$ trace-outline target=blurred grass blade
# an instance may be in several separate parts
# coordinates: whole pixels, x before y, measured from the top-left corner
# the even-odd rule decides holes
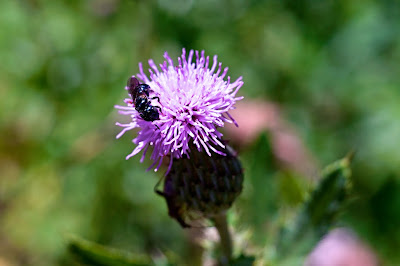
[[[351,185],[350,175],[351,177],[350,163],[354,153],[350,153],[349,155],[342,159],[333,163],[325,168],[322,173],[322,177],[314,190],[310,194],[295,221],[292,227],[286,228],[282,230],[277,246],[278,256],[282,256],[290,250],[292,255],[306,252],[322,236],[328,231],[329,227],[333,225],[338,215],[342,210],[348,198]]]
[[[82,263],[90,265],[113,266],[127,266],[148,265],[152,264],[149,258],[142,255],[137,255],[127,252],[112,248],[106,247],[96,243],[85,240],[76,236],[68,236],[68,250],[78,258]]]

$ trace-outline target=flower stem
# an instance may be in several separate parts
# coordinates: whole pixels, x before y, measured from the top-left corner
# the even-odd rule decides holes
[[[220,263],[223,265],[229,265],[229,262],[232,256],[232,241],[228,226],[227,220],[226,213],[221,213],[212,219],[220,237],[220,242],[223,254],[223,256],[221,259]]]

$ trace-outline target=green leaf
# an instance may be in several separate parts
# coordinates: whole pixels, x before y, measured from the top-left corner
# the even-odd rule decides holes
[[[324,235],[335,222],[337,217],[341,212],[349,197],[349,193],[351,186],[350,176],[351,176],[350,164],[353,154],[351,153],[343,159],[333,163],[323,170],[321,179],[315,189],[310,193],[294,223],[291,227],[284,228],[281,232],[277,247],[277,253],[280,257],[286,255],[289,250],[292,255],[307,252],[320,237]]]
[[[252,266],[255,261],[255,257],[251,256],[246,256],[242,254],[240,256],[236,258],[231,261],[230,260],[230,265],[233,266]]]
[[[305,179],[289,171],[283,171],[278,174],[278,182],[279,200],[283,205],[294,207],[304,202],[307,192],[306,186]]]
[[[259,137],[257,141],[247,153],[241,154],[244,163],[245,175],[244,193],[248,188],[251,192],[248,196],[243,198],[246,201],[241,206],[241,220],[248,224],[252,229],[255,232],[252,237],[252,241],[260,245],[264,245],[266,241],[274,237],[266,232],[273,231],[272,227],[267,229],[265,221],[271,221],[277,213],[278,207],[277,199],[278,197],[278,186],[276,177],[278,170],[277,164],[273,152],[273,150],[270,138],[265,132]]]
[[[148,265],[152,264],[149,258],[142,255],[138,255],[112,248],[101,245],[96,243],[85,240],[76,236],[68,236],[68,250],[78,258],[81,262],[89,265],[114,266],[127,266]]]

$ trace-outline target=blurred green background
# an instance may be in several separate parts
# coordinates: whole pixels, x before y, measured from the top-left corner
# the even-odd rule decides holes
[[[183,256],[187,254],[183,232],[177,223],[168,217],[165,202],[153,192],[153,187],[163,173],[145,172],[150,162],[140,164],[138,156],[126,161],[125,156],[134,148],[129,133],[117,141],[114,136],[120,131],[114,122],[124,120],[112,107],[121,103],[126,94],[123,88],[129,76],[138,72],[138,62],[146,62],[151,58],[161,64],[165,50],[175,59],[183,48],[205,50],[208,55],[218,54],[220,61],[230,68],[229,75],[235,79],[242,75],[245,83],[240,92],[247,101],[256,98],[280,107],[282,117],[296,132],[319,166],[325,165],[354,149],[357,153],[353,165],[354,185],[352,199],[347,211],[339,219],[340,224],[350,228],[374,250],[383,263],[400,264],[400,118],[400,2],[394,0],[374,1],[329,1],[163,0],[137,1],[102,0],[80,1],[0,1],[0,265],[73,265],[74,261],[66,250],[65,234],[73,233],[99,243],[143,254],[153,254],[158,250]],[[281,208],[295,208],[301,197],[285,190],[284,176],[296,175],[299,180],[309,180],[280,163],[269,149],[268,139],[261,136],[247,145],[231,144],[239,149],[245,170],[245,190],[236,205],[238,228],[251,228],[256,236],[250,237],[250,242],[259,243],[277,233],[275,228],[267,221],[275,219]]]

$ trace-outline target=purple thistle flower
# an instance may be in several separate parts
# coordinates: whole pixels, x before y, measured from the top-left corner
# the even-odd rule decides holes
[[[164,57],[166,61],[160,65],[160,71],[152,59],[148,61],[151,68],[149,77],[144,73],[142,64],[139,63],[140,73],[135,76],[140,80],[151,87],[151,94],[149,98],[156,97],[160,98],[151,100],[151,104],[159,107],[159,120],[151,121],[145,121],[135,109],[131,98],[124,99],[127,106],[115,106],[121,114],[130,116],[132,120],[128,124],[116,123],[124,129],[117,135],[117,139],[131,129],[137,128],[141,129],[133,142],[138,146],[125,158],[128,159],[142,151],[141,163],[143,161],[150,145],[154,148],[150,157],[154,162],[149,169],[156,167],[154,171],[158,170],[165,156],[170,156],[169,172],[174,158],[190,157],[190,148],[195,147],[199,151],[205,151],[210,157],[212,152],[222,155],[226,155],[215,147],[226,148],[222,141],[222,134],[217,129],[224,126],[224,122],[237,124],[227,111],[234,109],[234,104],[244,97],[236,97],[237,92],[243,84],[242,77],[231,83],[230,77],[225,78],[228,68],[222,69],[222,64],[217,62],[217,56],[213,56],[213,62],[210,68],[209,56],[205,57],[204,52],[190,50],[187,59],[185,49],[182,49],[182,56],[178,58],[178,66],[174,65],[173,61],[165,51]],[[192,62],[194,54],[197,58]]]

